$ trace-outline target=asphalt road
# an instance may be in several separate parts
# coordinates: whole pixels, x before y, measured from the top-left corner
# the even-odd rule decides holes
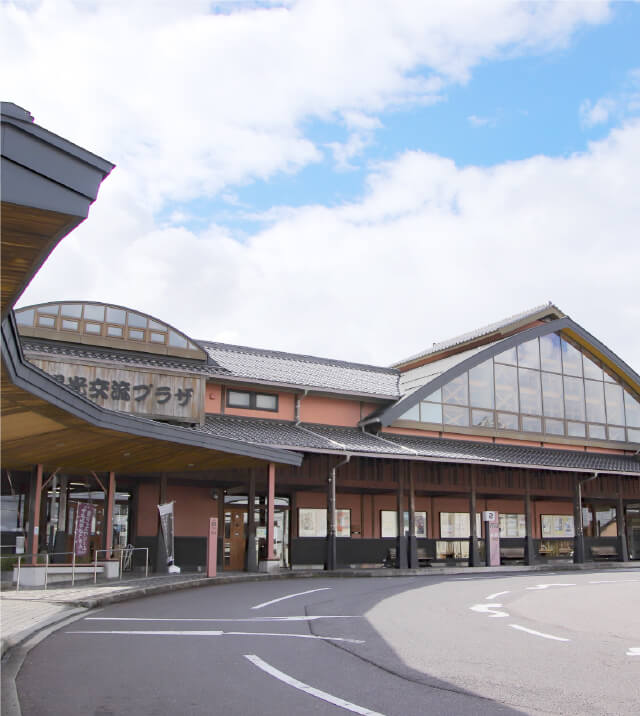
[[[360,713],[385,716],[421,714],[638,714],[640,702],[640,609],[640,571],[513,576],[433,577],[298,580],[234,584],[177,592],[98,609],[48,637],[30,652],[16,681],[24,716],[133,714],[140,716],[223,714],[232,716]]]

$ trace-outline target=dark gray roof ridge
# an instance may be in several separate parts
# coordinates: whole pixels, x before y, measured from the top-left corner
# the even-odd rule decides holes
[[[235,353],[245,353],[251,355],[260,355],[260,356],[295,360],[308,363],[316,363],[341,367],[350,368],[373,372],[384,373],[391,375],[400,375],[399,371],[391,367],[345,361],[340,359],[335,359],[304,354],[298,354],[285,351],[281,351],[230,344],[204,340],[196,341],[205,348],[210,347],[219,350],[224,350]]]

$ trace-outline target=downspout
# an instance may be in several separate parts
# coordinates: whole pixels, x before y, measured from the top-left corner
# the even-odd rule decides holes
[[[330,473],[329,480],[327,520],[327,571],[334,571],[336,567],[337,556],[336,551],[336,475],[337,469],[349,463],[352,455],[347,454],[345,458],[332,467]]]
[[[297,393],[295,399],[295,405],[294,422],[295,426],[299,426],[301,419],[300,414],[301,400],[306,397],[309,391],[307,388],[302,394]]]

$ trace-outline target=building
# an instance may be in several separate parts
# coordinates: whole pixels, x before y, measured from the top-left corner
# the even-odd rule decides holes
[[[2,494],[11,493],[11,509],[3,513],[3,544],[28,523],[32,543],[50,549],[72,544],[73,507],[88,500],[97,506],[92,540],[96,549],[128,544],[150,548],[157,568],[164,568],[157,504],[175,500],[176,563],[189,570],[204,565],[209,516],[220,518],[219,561],[225,570],[257,569],[259,561],[291,568],[381,566],[413,567],[454,562],[478,565],[484,560],[482,511],[498,511],[503,561],[640,559],[640,376],[628,365],[553,304],[544,305],[440,344],[387,368],[198,340],[161,320],[128,307],[78,300],[28,306],[6,316],[2,331],[20,369],[2,363],[11,400],[17,385],[25,394],[19,419],[12,416],[3,394],[3,423],[8,417],[9,437],[3,435]],[[64,434],[42,420],[64,421],[50,414],[52,403],[77,421]],[[40,388],[37,410],[30,406],[36,383]],[[37,501],[38,484],[46,486]]]

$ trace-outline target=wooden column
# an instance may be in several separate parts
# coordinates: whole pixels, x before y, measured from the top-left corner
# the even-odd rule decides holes
[[[326,567],[327,571],[332,571],[336,569],[337,558],[336,515],[336,467],[330,469],[330,473],[327,488],[327,544]]]
[[[626,521],[624,511],[623,491],[622,482],[622,477],[618,476],[617,481],[617,504],[616,511],[617,533],[619,544],[618,556],[620,561],[629,561],[628,547],[626,533]]]
[[[255,503],[255,473],[253,469],[249,469],[249,476],[248,503],[247,535],[246,568],[248,572],[254,572],[258,571],[258,565],[256,547]]]
[[[275,485],[275,463],[269,463],[268,472],[268,499],[267,530],[267,560],[275,560],[274,541],[274,532],[275,528],[274,519]]]
[[[395,461],[393,467],[398,482],[397,495],[397,549],[396,566],[399,570],[408,568],[407,551],[407,538],[404,532],[404,471],[401,464]]]
[[[415,515],[415,490],[413,464],[408,461],[407,468],[409,475],[409,568],[418,568],[417,545]]]
[[[575,478],[573,507],[574,515],[574,528],[575,532],[574,543],[574,554],[573,559],[574,563],[581,564],[585,561],[582,510],[582,484],[579,474]]]
[[[104,548],[106,552],[106,558],[109,559],[113,548],[113,522],[116,484],[114,472],[110,472],[108,478],[108,489],[105,498],[104,533]]]
[[[39,463],[32,471],[30,482],[29,499],[29,527],[28,542],[26,550],[27,554],[32,553],[32,564],[37,564],[36,557],[39,547],[40,516],[43,470],[43,466]]]
[[[216,492],[217,496],[218,535],[218,550],[217,561],[218,569],[224,571],[225,567],[224,562],[224,547],[225,525],[225,496],[223,488],[218,488]]]
[[[476,494],[476,486],[477,480],[474,466],[471,466],[471,476],[470,480],[471,484],[469,503],[470,526],[469,563],[470,567],[480,566],[478,546],[478,538],[476,526],[477,499]]]
[[[524,502],[525,524],[525,541],[524,550],[525,564],[532,565],[536,562],[532,530],[533,525],[531,509],[530,476],[529,472],[525,472],[525,493]]]

